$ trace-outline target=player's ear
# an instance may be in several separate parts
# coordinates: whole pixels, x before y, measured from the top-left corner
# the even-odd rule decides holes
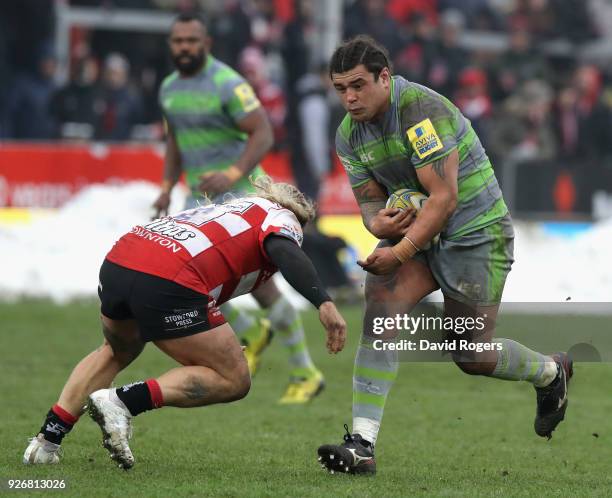
[[[390,84],[391,75],[388,67],[384,67],[379,74],[379,79],[381,83],[385,89],[389,88]]]

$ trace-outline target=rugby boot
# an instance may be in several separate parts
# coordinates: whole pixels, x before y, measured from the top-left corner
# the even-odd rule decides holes
[[[131,419],[132,417],[128,409],[113,401],[110,396],[112,389],[101,389],[91,394],[88,399],[88,412],[92,419],[100,426],[103,436],[103,446],[109,451],[111,459],[117,462],[121,468],[126,470],[134,466],[134,458],[128,443],[132,435]]]
[[[303,404],[308,402],[324,390],[325,384],[324,378],[321,372],[317,369],[313,369],[304,376],[296,375],[292,375],[288,386],[284,394],[279,400],[279,404]]]
[[[23,458],[23,463],[27,465],[34,464],[57,464],[60,462],[61,452],[61,446],[48,441],[44,438],[42,432],[35,437],[29,439],[29,444],[24,453]]]
[[[259,318],[259,333],[257,337],[248,340],[244,339],[241,342],[244,347],[244,353],[248,366],[251,377],[254,377],[261,363],[261,356],[263,352],[271,342],[273,334],[269,320],[265,318]]]
[[[373,448],[370,444],[366,443],[359,434],[351,434],[346,423],[345,426],[346,433],[344,436],[344,442],[340,445],[324,445],[318,448],[318,460],[323,468],[327,470],[332,474],[336,472],[365,475],[375,475],[376,471],[376,466]]]
[[[551,356],[556,362],[558,370],[557,376],[548,386],[535,388],[537,396],[537,410],[534,425],[535,432],[540,436],[550,439],[554,430],[563,419],[568,405],[568,390],[569,382],[573,374],[573,360],[565,353],[557,353]]]

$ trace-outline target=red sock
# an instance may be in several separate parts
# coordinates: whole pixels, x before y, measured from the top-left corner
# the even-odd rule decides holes
[[[146,411],[162,407],[163,405],[163,398],[160,386],[155,379],[150,379],[144,382],[135,382],[116,389],[116,393],[118,397],[124,404],[130,413],[134,416]]]
[[[148,388],[151,396],[151,400],[153,408],[161,408],[163,405],[163,397],[161,389],[158,382],[154,379],[150,379],[146,381],[146,383]]]
[[[75,416],[70,413],[57,404],[52,407],[52,410],[62,421],[71,426],[75,424],[78,420],[80,416]]]

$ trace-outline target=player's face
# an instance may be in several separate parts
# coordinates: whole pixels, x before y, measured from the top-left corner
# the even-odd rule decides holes
[[[373,73],[369,72],[364,65],[360,64],[354,68],[343,73],[332,73],[332,82],[341,100],[343,106],[355,121],[370,121],[378,118],[386,111],[389,105],[390,87],[390,74],[387,68],[383,69],[375,82]]]
[[[206,32],[206,29],[199,21],[193,20],[188,22],[176,22],[173,27],[169,39],[170,50],[173,62],[180,73],[187,76],[193,75],[199,71],[205,63],[208,53],[210,45],[210,40]]]

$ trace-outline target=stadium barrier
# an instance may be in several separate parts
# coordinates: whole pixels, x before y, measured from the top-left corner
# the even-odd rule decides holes
[[[99,143],[81,144],[37,144],[16,142],[0,144],[0,207],[31,208],[59,208],[84,187],[95,183],[118,184],[138,180],[142,180],[159,183],[162,177],[164,148],[161,144],[149,145],[112,145]],[[341,165],[337,161],[334,168],[322,185],[319,207],[320,214],[358,214],[359,210]],[[288,153],[275,152],[267,155],[262,164],[265,170],[277,180],[292,181],[292,177]]]

